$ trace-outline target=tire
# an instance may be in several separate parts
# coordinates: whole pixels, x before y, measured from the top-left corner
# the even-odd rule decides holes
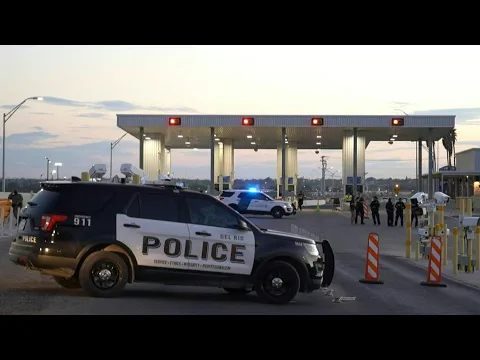
[[[82,287],[81,286],[78,279],[74,278],[65,278],[56,276],[52,276],[56,283],[66,289],[79,289]]]
[[[285,213],[284,212],[284,211],[281,207],[277,206],[271,210],[271,214],[275,219],[279,219],[283,217]]]
[[[234,295],[245,295],[251,292],[252,291],[251,289],[241,288],[222,288],[228,293]]]
[[[257,294],[262,301],[273,304],[285,304],[290,302],[297,294],[300,288],[300,278],[298,273],[295,268],[291,264],[284,261],[272,261],[264,266],[257,275],[255,281],[255,289]],[[273,287],[273,283],[279,278],[282,282],[280,288]]]
[[[113,252],[103,251],[98,251],[89,255],[84,262],[79,272],[79,279],[81,286],[87,294],[93,297],[113,298],[119,296],[125,287],[129,276],[129,270],[127,265],[121,256]],[[108,278],[102,279],[102,275]],[[107,270],[104,274],[100,273]]]

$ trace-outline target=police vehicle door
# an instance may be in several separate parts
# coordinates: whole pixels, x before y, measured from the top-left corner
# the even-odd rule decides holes
[[[255,193],[252,202],[252,210],[257,211],[268,211],[268,205],[269,207],[268,201],[269,201],[267,197],[264,194],[260,193]]]
[[[188,264],[183,255],[184,246],[189,237],[189,231],[188,226],[180,221],[180,198],[174,195],[154,193],[144,193],[136,195],[125,214],[117,214],[116,226],[117,232],[117,240],[128,246],[136,257],[139,266],[145,266],[167,268],[188,269]]]
[[[191,250],[184,255],[189,258],[189,269],[197,271],[217,272],[248,275],[252,272],[255,254],[255,238],[252,230],[238,230],[238,223],[239,219],[235,213],[213,199],[202,197],[188,197],[186,200],[190,216],[188,227],[190,232]]]

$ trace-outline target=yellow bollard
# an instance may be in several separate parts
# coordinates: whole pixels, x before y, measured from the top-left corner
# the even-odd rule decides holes
[[[446,224],[445,223],[444,228],[443,242],[443,246],[445,249],[444,256],[442,261],[443,263],[443,265],[447,265],[448,261],[448,238],[447,233],[448,229]]]
[[[437,214],[437,223],[440,224],[441,228],[439,230],[443,230],[445,228],[444,213],[445,206],[443,205],[438,205],[436,206]],[[442,244],[442,264],[445,265],[446,263],[446,258],[447,248],[445,244],[445,240],[446,236],[444,235],[438,235],[441,233],[438,231],[437,235],[441,236]]]
[[[459,253],[460,255],[464,255],[465,253],[465,248],[464,239],[465,235],[463,227],[460,228],[459,241]],[[465,199],[463,198],[461,199],[460,200],[460,211],[459,215],[460,219],[464,217],[465,215]]]
[[[473,241],[471,240],[467,240],[467,258],[468,264],[467,269],[468,273],[472,273],[473,271],[472,265],[473,255]]]
[[[140,184],[141,180],[140,176],[138,175],[133,175],[132,184]]]
[[[452,269],[453,275],[457,275],[458,271],[458,241],[459,243],[458,234],[458,229],[459,228],[455,227],[452,229],[453,237],[453,243],[452,262]]]
[[[410,260],[411,258],[411,229],[412,225],[411,218],[411,203],[408,202],[406,205],[406,240],[405,244],[406,248],[405,257]]]
[[[472,217],[472,198],[468,198],[466,201],[466,212],[468,217]]]
[[[478,225],[475,230],[475,242],[476,260],[476,264],[477,270],[480,263],[480,228]]]
[[[81,175],[81,180],[84,181],[90,181],[90,177],[89,172],[82,172]]]

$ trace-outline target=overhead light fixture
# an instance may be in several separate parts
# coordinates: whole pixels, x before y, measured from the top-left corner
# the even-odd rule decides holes
[[[254,136],[251,135],[247,135],[247,138],[250,139]]]
[[[288,144],[288,140],[285,140],[285,144]]]
[[[316,142],[316,145],[321,145],[321,142]]]
[[[183,138],[183,135],[181,134],[177,136],[179,137],[177,138]]]
[[[187,145],[190,145],[190,141],[185,141],[186,146]]]
[[[193,151],[198,151],[198,148],[193,148]]]
[[[220,139],[219,138],[215,138],[215,141],[220,141]]]
[[[257,143],[255,142],[251,142],[251,145],[255,145]]]
[[[146,137],[146,134],[143,134],[143,137]]]
[[[394,138],[397,138],[399,136],[395,134],[396,135],[391,136]]]
[[[393,138],[390,138],[390,141],[395,141],[397,139]]]
[[[317,138],[322,138],[322,136],[321,135],[317,135]]]
[[[145,136],[145,140],[151,140],[151,138],[147,136],[146,138]]]

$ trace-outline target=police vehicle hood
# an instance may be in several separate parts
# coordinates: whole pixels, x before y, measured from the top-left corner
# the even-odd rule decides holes
[[[267,235],[271,235],[277,237],[281,237],[286,240],[290,240],[292,241],[308,243],[312,244],[316,244],[316,243],[313,239],[292,233],[284,232],[275,230],[267,229],[262,229],[263,233]]]

